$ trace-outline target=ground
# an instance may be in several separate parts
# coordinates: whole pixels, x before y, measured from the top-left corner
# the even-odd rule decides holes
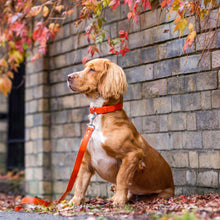
[[[133,219],[137,220],[142,219],[158,219],[165,220],[169,219],[176,220],[185,220],[208,219],[213,219],[220,220],[220,195],[218,194],[199,195],[185,196],[183,195],[172,198],[166,200],[162,199],[158,199],[146,202],[140,201],[133,201],[127,204],[123,207],[114,207],[111,202],[105,199],[98,198],[87,200],[85,205],[76,207],[68,205],[68,201],[64,201],[60,204],[53,207],[25,206],[26,207],[18,212],[14,212],[14,207],[20,203],[22,196],[12,196],[2,193],[0,196],[0,219],[30,219],[30,217],[34,219],[86,219],[90,220],[99,219]]]

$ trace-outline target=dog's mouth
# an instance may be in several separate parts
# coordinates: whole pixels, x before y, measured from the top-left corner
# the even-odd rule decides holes
[[[78,89],[72,85],[68,82],[67,83],[68,87],[74,92],[84,93],[88,93],[90,90],[90,88],[84,89],[85,90]]]

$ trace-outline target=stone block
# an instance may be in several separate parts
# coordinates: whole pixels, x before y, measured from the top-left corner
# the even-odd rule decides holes
[[[58,97],[63,95],[67,95],[71,94],[71,92],[69,88],[67,87],[66,83],[60,82],[62,83],[55,84],[51,86],[51,96],[54,97]]]
[[[157,60],[157,48],[156,46],[152,46],[150,47],[149,47],[141,49],[141,57],[142,63],[149,63]]]
[[[32,181],[28,182],[29,187],[28,185],[29,192],[33,197],[33,195],[37,196],[39,193],[39,182],[37,181]]]
[[[130,102],[124,102],[123,104],[123,108],[128,116],[129,117],[131,117],[131,109]]]
[[[198,152],[194,151],[189,151],[189,167],[192,168],[198,168],[199,166]]]
[[[142,45],[141,44],[142,47],[145,46],[152,44],[153,44],[153,31],[150,29],[146,29],[148,30],[143,31],[143,42],[144,41]],[[142,37],[142,36],[139,36],[139,38]]]
[[[216,91],[212,91],[212,107],[215,108],[220,108],[220,90],[214,90]]]
[[[167,84],[167,90],[168,94],[179,94],[184,92],[185,90],[185,82],[184,77],[177,77],[179,76],[175,77],[168,78],[167,82],[168,86]]]
[[[159,78],[163,78],[166,77],[171,76],[171,61],[169,60],[164,60],[166,61],[161,61],[154,64],[154,77],[155,79]]]
[[[174,113],[176,114],[172,114],[168,115],[168,130],[172,131],[185,130],[186,128],[186,114],[184,113]]]
[[[130,23],[128,19],[120,21],[118,23],[118,28],[117,35],[118,37],[118,32],[121,30],[130,30],[129,27],[130,27]]]
[[[186,183],[190,185],[195,185],[196,183],[196,181],[197,175],[195,170],[187,170],[186,173]]]
[[[143,120],[143,128],[144,132],[159,132],[160,130],[160,123],[159,116],[146,116],[148,117],[144,117]]]
[[[173,96],[172,97],[172,112],[176,112],[181,110],[181,96],[179,95],[175,95]]]
[[[163,44],[158,45],[158,58],[159,60],[167,58],[167,43]]]
[[[105,9],[105,16],[104,14],[105,20],[109,23],[113,22],[111,21],[116,21],[120,20],[121,16],[121,7],[119,7],[114,10],[110,9],[112,8]]]
[[[201,92],[201,109],[205,109],[203,110],[207,109],[210,109],[211,107],[211,92],[209,91],[203,91],[205,92]]]
[[[199,72],[200,68],[198,65],[199,60],[200,56],[198,55],[192,55],[190,56],[181,57],[180,60],[180,72],[182,73]]]
[[[176,24],[173,22],[172,21],[169,25],[170,33],[170,39],[178,38],[179,36],[179,35],[178,31],[175,31],[174,33],[174,31]]]
[[[158,24],[159,20],[158,11],[156,10],[152,11],[148,11],[143,14],[140,15],[140,17],[141,29],[145,29],[150,27],[155,26]]]
[[[183,149],[201,149],[202,147],[202,136],[201,132],[185,132],[183,136]]]
[[[163,24],[165,25],[161,25],[156,27],[152,29],[153,31],[153,42],[155,43],[168,40],[169,38],[170,31],[169,26],[169,24]]]
[[[196,80],[197,78],[195,74],[187,76],[184,77],[184,79],[185,83],[184,81],[185,85],[183,86],[185,87],[184,90],[188,92],[191,92],[196,91],[196,85],[197,81]]]
[[[217,187],[218,185],[218,173],[215,171],[211,171],[212,170],[208,171],[200,172],[198,174],[197,180],[197,184],[198,186],[213,187]]]
[[[172,144],[171,135],[170,137],[169,133],[156,133],[152,134],[144,134],[143,136],[148,143],[154,148],[158,150],[170,150],[172,148]]]
[[[159,117],[160,123],[160,131],[168,131],[168,119],[167,115],[160,115],[160,119]]]
[[[143,86],[143,94],[145,98],[151,97],[155,97],[165,95],[167,94],[167,79],[161,79],[159,80],[153,81],[144,83]]]
[[[65,192],[65,188],[67,184],[68,183],[66,183],[63,181],[54,181],[52,187],[54,193],[58,193],[62,195],[63,192]]]
[[[174,75],[179,75],[180,73],[180,58],[175,58],[177,59],[172,59],[171,62],[171,74]]]
[[[153,103],[154,109],[154,113],[157,114],[163,113],[167,113],[171,112],[171,97],[162,97],[158,98],[154,98]]]
[[[164,151],[165,152],[161,152],[161,153],[164,158],[172,168],[179,168],[188,167],[188,154],[185,152],[184,152]],[[175,177],[175,171],[174,173],[174,179]]]
[[[178,40],[174,40],[167,43],[167,55],[166,53],[167,58],[173,57],[177,57],[181,55],[182,53],[183,48],[184,44],[184,39],[176,39]]]
[[[81,138],[72,137],[70,138],[63,138],[56,140],[54,144],[54,149],[55,147],[56,152],[78,152],[79,146],[80,146]]]
[[[196,40],[196,49],[197,51],[205,49],[208,49],[204,47],[206,46],[206,43],[204,42],[210,42],[209,47],[208,45],[209,49],[217,48],[216,47],[217,37],[214,36],[215,33],[213,32],[206,32],[208,33],[204,33],[197,35]],[[213,39],[211,42],[210,39]]]
[[[54,112],[55,118],[55,123],[58,124],[62,124],[67,122],[67,112],[65,111],[60,111],[58,112]]]
[[[59,138],[63,136],[63,125],[58,125],[54,126],[54,124],[51,129],[51,136],[54,138]]]
[[[196,113],[188,113],[187,116],[187,130],[196,130],[197,129],[196,122]]]
[[[40,181],[39,184],[39,194],[43,195],[46,194],[51,194],[52,192],[52,182],[44,181]]]
[[[122,68],[131,66],[138,65],[142,63],[141,56],[141,52],[143,51],[137,50],[133,51],[128,52],[130,53],[126,53],[124,57],[120,56],[118,58],[118,65],[122,67]]]
[[[84,34],[86,33],[81,33],[78,38],[79,42],[79,48],[87,46],[89,43],[87,39],[87,35]],[[71,47],[72,49],[72,46]]]
[[[218,118],[219,116],[217,111],[202,111],[197,113],[197,128],[200,130],[214,129],[218,129],[219,127],[219,120]]]
[[[220,169],[220,151],[214,151],[210,152],[201,152],[199,155],[199,168],[205,168],[216,169]]]
[[[131,117],[142,116],[144,116],[146,114],[147,110],[147,109],[152,113],[153,113],[152,106],[152,104],[148,105],[147,104],[147,100],[139,100],[137,101],[133,101],[129,104],[131,104]]]
[[[72,65],[81,64],[82,62],[82,57],[86,56],[88,53],[88,48],[84,48],[86,49],[72,51],[67,53],[65,53],[66,66],[67,65]],[[79,69],[81,70],[84,68]]]
[[[62,50],[62,41],[57,41],[55,42],[51,43],[53,44],[49,44],[49,55],[50,57],[53,56],[60,54]]]
[[[85,121],[83,122],[88,122],[89,109],[85,108],[82,108],[78,109],[73,109],[72,112],[72,122],[81,122]]]
[[[183,147],[183,133],[181,132],[173,132],[172,135],[172,148],[175,149],[182,149]]]
[[[212,54],[212,68],[216,68],[220,67],[220,50],[216,50],[218,51],[213,51]]]
[[[202,134],[203,141],[203,145],[205,149],[220,149],[220,131],[218,130],[214,131],[204,131]]]
[[[127,79],[129,83],[133,83],[140,82],[152,79],[151,76],[152,78],[153,72],[153,65],[149,64],[151,65],[144,66],[140,66],[131,68],[128,70],[128,79]]]
[[[190,94],[186,94],[181,96],[181,107],[182,111],[188,111],[199,110],[201,108],[200,103],[200,94],[198,93],[192,93]]]
[[[217,88],[217,72],[215,71],[213,72],[204,72],[197,75],[196,76],[196,86],[198,91],[201,90],[201,91],[215,89]]]
[[[62,137],[80,137],[81,135],[80,129],[80,125],[79,123],[76,123],[72,124],[65,124],[63,127],[64,136]]]
[[[66,58],[65,54],[57,56],[53,58],[52,57],[53,63],[51,63],[52,65],[51,64],[51,69],[60,68],[66,66]]]
[[[143,31],[141,32],[137,32],[129,35],[129,49],[135,49],[133,48],[144,47],[142,46],[146,44],[152,43],[152,39],[151,42],[149,39],[150,37],[147,38],[148,35],[149,37],[149,32],[148,34],[145,38],[145,32]]]
[[[110,33],[109,33],[111,36],[111,38],[116,38],[118,35],[117,27],[118,27],[116,23],[112,23],[114,24],[110,24]],[[107,35],[106,33],[106,37],[107,39]]]
[[[77,42],[78,38],[73,36],[66,38],[62,40],[62,47],[61,52],[64,53],[73,49],[74,49],[75,43]]]
[[[124,99],[125,100],[130,100],[141,99],[142,95],[141,90],[141,84],[131,84],[133,85],[128,85],[127,93],[125,94]]]
[[[25,180],[28,181],[33,180],[33,176],[34,172],[33,173],[33,168],[30,168],[26,167],[25,170]]]
[[[143,133],[143,117],[136,117],[132,119],[132,121],[134,125],[138,131],[139,133]]]

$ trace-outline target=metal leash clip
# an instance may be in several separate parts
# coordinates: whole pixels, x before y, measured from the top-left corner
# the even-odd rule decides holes
[[[94,119],[96,118],[97,114],[95,111],[91,116],[90,118],[90,122],[89,122],[88,126],[93,127],[93,129],[95,129],[95,125],[93,123]]]

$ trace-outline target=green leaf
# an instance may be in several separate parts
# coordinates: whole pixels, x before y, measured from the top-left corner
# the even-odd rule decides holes
[[[25,41],[23,44],[23,49],[26,50],[27,50],[29,46],[28,45]]]

